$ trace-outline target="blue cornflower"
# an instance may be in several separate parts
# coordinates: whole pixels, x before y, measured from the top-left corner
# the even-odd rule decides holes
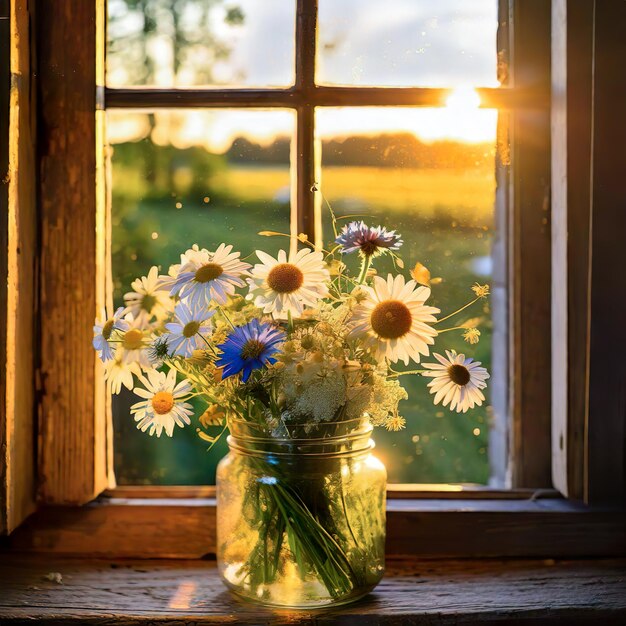
[[[341,232],[335,241],[342,246],[341,253],[346,254],[357,251],[367,257],[376,256],[381,254],[388,250],[398,250],[403,242],[398,234],[394,231],[389,231],[382,226],[372,227],[367,226],[363,221],[354,221],[343,227]]]
[[[261,323],[256,319],[245,325],[234,329],[225,342],[217,346],[223,353],[216,363],[217,367],[223,367],[223,378],[242,372],[242,381],[245,383],[254,369],[259,369],[265,366],[277,362],[274,356],[278,351],[277,345],[285,340],[285,333],[268,323]]]

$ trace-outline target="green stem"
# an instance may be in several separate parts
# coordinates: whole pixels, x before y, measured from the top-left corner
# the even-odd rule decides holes
[[[440,323],[456,315],[462,311],[475,303],[482,298],[478,297],[468,303],[452,313],[442,318],[437,320],[435,323],[436,324]]]
[[[367,272],[369,271],[372,261],[372,255],[365,255],[362,260],[361,269],[357,282],[358,286],[364,283],[367,276]]]
[[[388,378],[394,378],[399,377],[405,375],[418,374],[422,374],[431,370],[409,370],[411,371],[397,372],[393,372],[392,374],[388,375]]]

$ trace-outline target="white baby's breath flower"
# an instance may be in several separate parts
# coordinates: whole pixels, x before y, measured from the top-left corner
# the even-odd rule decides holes
[[[186,300],[192,308],[198,308],[202,306],[208,306],[213,302],[223,305],[227,302],[228,297],[234,295],[236,287],[240,287],[245,285],[243,278],[248,275],[250,265],[239,260],[240,252],[232,252],[233,245],[221,244],[214,253],[203,250],[190,249],[186,252],[187,261],[180,269],[171,291],[172,295],[179,295],[182,300]]]
[[[104,363],[104,376],[112,394],[119,394],[123,386],[130,390],[133,389],[134,382],[133,375],[138,376],[141,374],[141,369],[136,362],[128,363],[124,361],[123,356],[124,352],[120,345],[117,349],[113,358]]]
[[[174,321],[166,324],[165,326],[169,334],[166,337],[168,346],[174,355],[180,355],[186,357],[191,357],[195,349],[202,349],[206,347],[203,336],[210,334],[209,318],[214,315],[215,311],[210,311],[206,308],[198,309],[191,309],[186,303],[182,302],[177,305],[175,309],[175,317]]]
[[[428,385],[431,394],[435,394],[434,405],[442,401],[443,406],[449,405],[450,410],[464,413],[475,406],[481,406],[485,398],[481,390],[488,386],[485,381],[489,378],[489,374],[485,368],[481,367],[481,363],[452,351],[446,351],[447,358],[437,353],[432,353],[439,363],[424,363],[423,366],[431,371],[422,374],[433,379]]]
[[[410,359],[420,363],[420,355],[429,355],[429,345],[433,344],[437,331],[427,324],[436,322],[434,314],[439,313],[439,309],[424,304],[431,294],[429,287],[418,286],[414,279],[406,282],[403,276],[389,274],[387,280],[380,277],[374,277],[373,287],[361,286],[367,297],[354,308],[351,320],[351,337],[362,339],[366,346],[370,347],[377,358],[396,362],[401,359],[407,365]]]
[[[290,312],[295,317],[299,317],[303,312],[305,307],[315,307],[320,298],[325,297],[328,293],[327,283],[329,279],[329,273],[323,260],[323,254],[306,248],[290,255],[288,261],[286,251],[280,250],[276,259],[264,252],[256,250],[256,254],[261,263],[255,265],[252,271],[252,277],[248,279],[250,289],[247,299],[254,301],[255,306],[277,319],[287,319]]]
[[[147,377],[139,376],[146,389],[137,387],[133,390],[135,394],[144,399],[130,407],[139,430],[160,437],[163,430],[172,438],[175,426],[183,427],[190,424],[190,417],[193,413],[193,406],[183,400],[191,393],[192,385],[187,379],[176,384],[176,370],[172,369],[166,374],[155,370],[148,372]]]
[[[129,292],[124,295],[124,301],[126,305],[125,313],[131,313],[135,319],[148,321],[153,317],[159,320],[164,319],[173,308],[173,303],[170,297],[167,289],[161,282],[159,276],[157,267],[153,266],[149,271],[148,275],[134,280],[131,284],[133,291]]]
[[[104,311],[101,318],[97,320],[93,328],[94,335],[92,344],[94,348],[103,362],[109,361],[114,358],[115,347],[111,344],[111,340],[115,338],[121,331],[126,331],[129,327],[129,323],[125,320],[121,318],[125,310],[121,307],[115,311],[112,317],[107,320]]]

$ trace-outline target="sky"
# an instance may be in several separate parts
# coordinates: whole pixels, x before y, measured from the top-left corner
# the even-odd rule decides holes
[[[318,130],[321,138],[353,134],[370,134],[408,130],[424,141],[451,139],[470,142],[494,140],[496,130],[496,112],[476,108],[470,87],[496,85],[496,50],[497,0],[319,0],[318,53],[317,79],[319,83],[376,86],[437,86],[460,88],[455,102],[441,109],[408,108],[350,109],[318,110]],[[183,87],[198,83],[193,64],[210,63],[215,83],[236,87],[285,87],[293,82],[295,0],[225,0],[209,11],[210,31],[231,50],[226,60],[214,62],[210,59],[210,48],[196,45],[188,63],[173,77],[169,25],[171,15],[162,14],[157,25],[158,34],[149,42],[148,51],[156,62],[155,85],[161,87]],[[225,151],[236,136],[243,135],[266,144],[279,134],[290,134],[294,128],[292,111],[210,111],[163,112],[159,116],[161,140],[181,146],[203,144],[213,151]],[[112,142],[138,138],[146,128],[146,116],[127,112],[110,112],[109,135]],[[111,38],[117,33],[131,34],[140,32],[142,20],[137,14],[125,13],[122,0],[109,0],[109,12],[116,16],[115,27],[108,30]],[[128,86],[132,67],[123,51],[115,52],[113,40],[108,61],[110,86]],[[230,25],[224,20],[227,10],[236,5],[244,14],[243,25]],[[190,31],[197,27],[200,15],[192,2],[186,18]]]

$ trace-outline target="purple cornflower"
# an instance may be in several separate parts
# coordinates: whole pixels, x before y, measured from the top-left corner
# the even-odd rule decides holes
[[[372,227],[367,226],[363,221],[354,221],[343,227],[341,232],[334,242],[342,246],[341,253],[346,254],[357,251],[364,256],[369,257],[377,256],[389,250],[398,250],[403,242],[398,234],[394,231],[389,231],[382,226]]]

